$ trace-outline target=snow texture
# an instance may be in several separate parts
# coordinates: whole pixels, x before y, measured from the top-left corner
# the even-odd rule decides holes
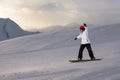
[[[120,36],[119,38],[120,30],[120,24],[113,24],[115,25],[110,25],[93,28],[88,27],[89,30],[92,47],[96,58],[102,58],[102,60],[98,61],[89,62],[81,63],[72,63],[68,62],[68,60],[73,59],[77,59],[78,52],[80,43],[80,40],[75,41],[74,39],[79,33],[79,27],[64,27],[46,32],[39,34],[27,36],[20,37],[0,42],[0,80],[120,80],[120,48]],[[85,49],[84,54],[84,58],[89,59],[88,53]]]

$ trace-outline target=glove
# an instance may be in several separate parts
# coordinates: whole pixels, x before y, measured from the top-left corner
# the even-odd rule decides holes
[[[76,38],[73,40],[77,40],[77,36]]]

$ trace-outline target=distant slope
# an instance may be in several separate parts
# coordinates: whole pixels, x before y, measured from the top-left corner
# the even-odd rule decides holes
[[[103,26],[96,28],[92,28],[94,29],[90,30],[90,37],[92,42],[95,43],[102,43],[113,42],[120,41],[120,24],[112,24],[110,25]]]
[[[68,47],[72,47],[77,45],[78,47],[80,44],[80,40],[75,41],[74,39],[78,34],[79,36],[80,30],[79,32],[79,27],[63,27],[60,29],[56,30],[56,29],[45,33],[34,35],[27,36],[14,39],[7,41],[6,41],[2,43],[0,43],[4,45],[0,46],[0,49],[3,49],[1,48],[7,46],[7,48],[13,49],[17,47],[21,50],[27,48],[27,50],[34,50],[38,49],[41,50],[58,49]],[[92,44],[103,44],[109,42],[107,43],[112,42],[110,43],[118,41],[119,43],[120,39],[120,36],[119,38],[120,31],[119,33],[120,28],[118,24],[116,25],[106,26],[93,28],[91,29],[92,28],[89,29],[90,37]],[[21,43],[22,44],[17,44],[17,43]],[[10,42],[11,46],[9,44]],[[34,45],[34,49],[33,47]]]
[[[22,36],[33,34],[35,34],[35,32],[28,32],[21,29],[20,26],[15,23],[15,22],[8,18],[6,19],[0,18],[0,41],[13,38],[17,37]]]

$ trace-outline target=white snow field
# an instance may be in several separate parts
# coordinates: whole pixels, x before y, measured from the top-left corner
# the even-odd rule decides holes
[[[113,25],[109,25],[101,27],[92,28],[88,27],[89,28],[90,38],[92,43],[92,47],[96,58],[102,58],[102,60],[98,61],[75,63],[71,63],[67,60],[73,59],[77,59],[78,52],[80,44],[80,40],[75,41],[74,39],[78,34],[79,36],[79,26],[75,27],[62,27],[61,29],[59,25],[58,29],[53,30],[39,34],[20,37],[12,39],[6,40],[0,42],[0,80],[120,80],[120,24],[115,24]],[[88,53],[85,49],[84,53],[84,57],[85,59],[89,59]]]

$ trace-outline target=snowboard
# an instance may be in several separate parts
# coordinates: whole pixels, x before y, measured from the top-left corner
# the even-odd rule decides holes
[[[74,63],[77,62],[85,62],[94,61],[98,61],[103,59],[99,58],[94,60],[89,59],[77,60],[70,60],[68,61]]]

